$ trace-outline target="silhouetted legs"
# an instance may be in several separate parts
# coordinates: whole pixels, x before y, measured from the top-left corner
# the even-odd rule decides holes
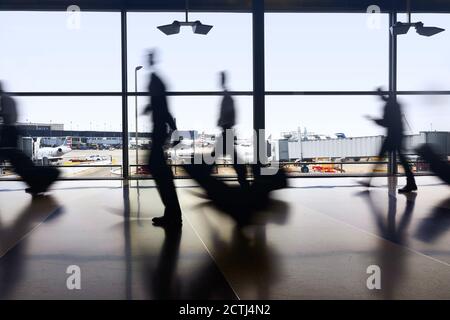
[[[399,151],[397,151],[397,152],[399,156],[400,162],[404,170],[408,181],[414,182],[415,181],[414,176],[412,172],[411,167],[408,162],[406,158],[400,149]]]
[[[246,188],[250,185],[249,184],[246,177],[247,176],[246,167],[242,160],[239,157],[236,150],[234,143],[234,141],[229,141],[231,140],[227,138],[226,130],[222,130],[222,138],[223,148],[222,153],[224,156],[231,153],[228,151],[233,150],[231,154],[233,155],[233,167],[237,175],[240,186]]]
[[[233,167],[237,174],[238,180],[239,183],[241,187],[247,187],[250,185],[249,184],[246,178],[247,173],[246,171],[246,167],[244,164],[240,164],[240,162],[238,159],[238,155],[236,151],[234,149],[234,158]]]
[[[412,191],[416,191],[418,189],[415,180],[412,170],[406,158],[403,153],[401,146],[397,149],[397,152],[399,156],[400,162],[404,170],[407,179],[407,183],[406,186],[401,189],[398,190],[399,193],[407,193]]]
[[[402,166],[405,172],[407,180],[407,185],[403,188],[398,190],[401,193],[405,193],[417,190],[417,186],[416,185],[414,176],[410,166],[404,154],[400,143],[392,148],[392,143],[386,139],[383,143],[382,147],[378,156],[378,158],[383,158],[387,152],[391,151],[395,152],[399,155],[399,159]],[[372,175],[368,180],[368,181],[363,184],[370,187],[371,183]],[[378,163],[373,167],[373,171],[378,167]]]
[[[383,143],[383,144],[377,157],[380,159],[382,159],[385,155],[388,149],[386,139]],[[370,187],[373,176],[370,176],[367,181],[362,184],[366,185],[368,187]],[[372,169],[371,172],[373,172],[380,166],[379,164],[375,164]]]
[[[150,155],[149,162],[149,169],[154,179],[161,199],[165,207],[164,216],[159,218],[154,218],[153,221],[155,225],[181,224],[181,210],[178,199],[173,179],[173,174],[165,159],[162,144],[157,143],[153,145]]]

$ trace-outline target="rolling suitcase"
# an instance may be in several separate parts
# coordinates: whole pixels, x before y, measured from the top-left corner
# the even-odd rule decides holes
[[[17,149],[10,149],[5,153],[15,171],[29,186],[26,190],[27,193],[36,194],[42,193],[46,191],[51,184],[56,181],[59,176],[59,172],[56,168],[48,167],[43,167],[35,166],[31,159],[26,156],[23,152]]]
[[[1,129],[0,148],[0,154],[1,158],[9,160],[15,171],[29,186],[25,191],[34,195],[45,192],[48,188],[59,176],[59,172],[56,168],[48,167],[37,167],[27,155],[17,148],[17,142],[18,134],[17,129],[13,126],[4,125]]]
[[[417,150],[420,156],[422,156],[430,165],[432,171],[441,179],[448,184],[450,184],[450,164],[446,161],[439,157],[429,145],[421,145]]]

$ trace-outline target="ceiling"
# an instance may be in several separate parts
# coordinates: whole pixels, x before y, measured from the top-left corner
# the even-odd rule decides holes
[[[64,10],[71,5],[78,5],[82,10],[91,11],[105,11],[126,9],[133,11],[171,11],[184,10],[185,6],[185,0],[69,0],[0,0],[0,10]],[[405,10],[406,4],[406,0],[265,0],[265,7],[266,11],[320,12],[366,12],[368,6],[376,4],[380,7],[383,12],[388,12],[395,8],[400,12]],[[251,11],[251,0],[189,0],[189,9],[195,11],[216,11],[247,12]],[[450,0],[411,0],[412,12],[441,12],[450,13]]]

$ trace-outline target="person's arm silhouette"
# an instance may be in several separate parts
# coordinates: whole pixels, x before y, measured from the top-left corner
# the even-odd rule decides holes
[[[148,104],[147,104],[143,112],[141,113],[144,115],[148,114],[152,112],[152,104],[150,103]]]
[[[390,125],[390,118],[391,118],[389,114],[390,110],[389,105],[389,97],[385,96],[382,92],[383,92],[382,88],[377,88],[377,92],[379,93],[380,97],[386,104],[384,110],[383,118],[379,119],[374,118],[373,121],[377,124],[384,127],[389,127]]]
[[[171,114],[167,108],[166,111],[166,122],[168,125],[171,131],[173,131],[177,130],[176,122]]]
[[[385,117],[381,119],[373,119],[373,121],[379,125],[384,127],[388,127],[388,122],[387,122]]]

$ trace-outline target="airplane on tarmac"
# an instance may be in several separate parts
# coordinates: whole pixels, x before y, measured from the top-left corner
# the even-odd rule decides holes
[[[63,158],[62,156],[72,151],[72,137],[66,137],[62,145],[55,147],[40,147],[41,138],[37,138],[35,142],[33,155],[33,159],[41,162],[45,165],[47,165],[51,162],[56,162],[62,160]]]

